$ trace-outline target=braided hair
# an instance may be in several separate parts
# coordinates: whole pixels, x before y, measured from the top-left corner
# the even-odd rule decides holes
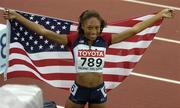
[[[94,10],[87,10],[83,12],[79,17],[78,34],[79,32],[80,35],[84,35],[84,30],[82,28],[83,23],[88,19],[94,17],[95,17],[99,20],[101,25],[100,26],[100,32],[101,34],[103,29],[107,24],[104,20],[99,14],[99,13]]]

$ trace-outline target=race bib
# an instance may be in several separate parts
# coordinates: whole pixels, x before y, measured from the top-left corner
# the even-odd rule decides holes
[[[75,59],[77,60],[75,60],[76,64],[76,68],[78,72],[103,72],[104,62],[105,55],[105,51],[104,49],[106,48],[102,48],[97,50],[96,48],[95,50],[91,49],[92,50],[86,49],[78,49],[76,55]]]

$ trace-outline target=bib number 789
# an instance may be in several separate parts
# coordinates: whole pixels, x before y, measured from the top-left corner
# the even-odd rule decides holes
[[[97,66],[95,67],[100,67],[102,63],[102,59],[100,58],[94,59],[96,58],[81,58],[82,62],[83,61],[81,66],[84,66],[86,64],[90,67]]]

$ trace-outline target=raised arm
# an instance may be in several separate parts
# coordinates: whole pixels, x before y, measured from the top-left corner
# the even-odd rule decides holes
[[[162,18],[172,18],[173,16],[173,10],[171,9],[164,9],[158,13],[154,16],[142,22],[138,23],[131,28],[122,32],[117,34],[113,34],[112,37],[112,44],[120,42],[126,39],[131,37],[140,32],[149,26],[150,26],[155,22],[161,19]]]
[[[40,35],[44,36],[49,39],[55,42],[60,43],[66,45],[67,43],[67,37],[64,35],[60,35],[54,32],[47,29],[40,25],[30,21],[19,14],[15,11],[13,10],[9,10],[5,9],[4,12],[4,18],[8,20],[10,19],[14,19],[18,20],[18,21],[29,29],[35,32]]]

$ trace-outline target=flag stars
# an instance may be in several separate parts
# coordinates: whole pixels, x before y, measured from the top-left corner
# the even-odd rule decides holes
[[[30,35],[29,40],[32,40],[34,38],[31,36]]]
[[[98,40],[96,40],[96,43],[100,41]]]
[[[66,46],[61,44],[59,45],[53,42],[54,41],[47,40],[49,39],[43,36],[44,35],[39,35],[38,33],[31,31],[27,28],[23,26],[18,22],[14,20],[11,25],[12,25],[12,31],[14,36],[10,38],[14,39],[13,40],[12,42],[18,42],[23,45],[26,50],[31,52],[32,53],[40,52],[50,50],[60,51],[63,50],[63,52],[66,48]],[[64,33],[68,33],[71,31],[68,31],[71,23],[64,21],[61,22],[61,20],[48,18],[40,16],[38,16],[27,14],[27,16],[26,18],[33,22],[37,24],[40,24],[46,28],[52,30],[58,34]],[[58,49],[55,49],[56,48]]]
[[[19,31],[18,33],[15,34],[19,37],[20,35]]]
[[[18,40],[18,38],[16,37],[14,37],[14,40]]]
[[[28,35],[28,32],[26,31],[23,33],[26,35]]]
[[[41,45],[40,44],[39,49],[42,49],[44,47]]]
[[[61,22],[57,22],[57,25],[61,25]]]
[[[23,31],[23,27],[20,27],[20,31]]]
[[[63,49],[64,49],[65,46],[64,45],[60,45],[60,48]]]
[[[39,24],[39,21],[36,20],[35,23],[38,24]]]
[[[48,40],[45,40],[44,43],[47,44],[48,44]]]
[[[65,30],[65,29],[68,27],[64,26],[61,28]]]
[[[39,36],[40,39],[43,39],[43,36]]]
[[[33,20],[35,18],[31,16],[30,19],[31,20]]]
[[[36,41],[35,39],[34,44],[37,45],[38,43],[37,39]]]
[[[16,21],[15,24],[16,28],[18,25],[18,23]]]
[[[54,47],[52,44],[48,47],[51,49],[55,48]]]
[[[33,50],[35,48],[31,46],[30,49]]]
[[[41,20],[45,20],[47,18],[43,17],[42,16]]]
[[[34,17],[36,15],[31,14],[31,17]]]
[[[48,21],[46,21],[46,25],[49,25],[51,23]]]
[[[52,26],[51,27],[52,30],[56,28],[55,27],[54,25]]]
[[[66,22],[64,23],[67,25],[70,23]]]
[[[60,31],[58,30],[57,29],[56,33],[60,34]]]
[[[29,42],[26,42],[26,46],[29,46]]]
[[[25,41],[25,37],[24,39],[22,36],[21,41]]]

